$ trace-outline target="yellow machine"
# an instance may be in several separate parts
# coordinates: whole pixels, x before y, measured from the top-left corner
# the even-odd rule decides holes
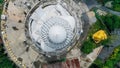
[[[93,33],[93,37],[92,37],[96,44],[97,43],[98,43],[102,41],[103,40],[107,39],[107,35],[104,30],[100,30],[94,34]]]

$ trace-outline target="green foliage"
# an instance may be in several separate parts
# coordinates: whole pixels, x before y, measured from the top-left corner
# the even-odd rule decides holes
[[[3,52],[6,50],[3,49],[3,45],[0,45],[0,68],[13,68],[15,66],[16,68],[16,65],[11,61],[10,60],[7,56],[8,55]]]
[[[0,4],[2,4],[4,1],[5,0],[0,0]]]
[[[64,58],[62,58],[58,60],[51,61],[48,63],[52,64],[58,62],[65,62],[66,61],[66,57]]]
[[[107,59],[104,65],[105,66],[109,67],[110,68],[114,68],[115,64],[117,64],[120,60],[120,46],[116,47],[111,55],[108,59],[108,61]]]
[[[114,0],[115,3],[120,3],[120,0]]]
[[[111,54],[110,59],[115,60],[120,60],[120,59],[116,58],[119,57],[120,57],[119,53],[120,55],[120,46],[119,46],[115,48],[112,55]]]
[[[118,11],[120,12],[120,4],[114,4],[112,8],[113,10]]]
[[[105,46],[109,44],[107,43],[111,43],[111,40],[113,40],[112,36],[109,36],[109,34],[107,39],[100,42],[100,44]]]
[[[103,63],[100,59],[96,59],[93,64],[92,64],[90,68],[96,68],[92,66],[96,65],[97,67],[98,68],[114,68],[116,64],[120,61],[120,44],[119,46],[115,48],[113,52],[107,60]]]
[[[11,61],[7,55],[7,54],[4,53],[5,50],[4,49],[2,43],[0,46],[0,68],[16,68],[17,66]],[[3,1],[5,0],[0,0],[0,4],[3,4]],[[0,9],[0,16],[2,12],[2,9]]]
[[[105,30],[105,27],[100,23],[101,22],[97,20],[97,22],[91,26],[90,31],[89,30],[88,36],[92,36],[93,34],[99,30]]]
[[[120,0],[97,0],[98,2],[103,4],[104,6],[107,2],[112,1],[113,1],[112,4],[113,7],[109,8],[116,11],[119,11],[120,13]]]
[[[13,67],[15,64],[11,61],[8,59],[9,58],[4,56],[3,58],[4,58],[0,64],[0,68],[13,68]]]
[[[119,17],[115,15],[111,15],[109,14],[105,16],[102,16],[103,21],[104,19],[104,24],[106,25],[110,32],[111,31],[112,31],[116,29],[120,28],[120,17]]]
[[[104,65],[106,67],[110,68],[114,68],[114,62],[111,60],[107,60]]]
[[[102,68],[103,66],[103,62],[99,59],[97,58],[94,62],[90,67],[91,68]]]
[[[2,14],[2,10],[0,8],[0,14]]]
[[[120,0],[113,0],[112,6],[113,5],[112,9],[116,11],[119,11],[120,13]]]
[[[90,41],[85,41],[82,46],[81,51],[86,54],[88,54],[93,51],[94,48],[95,50],[95,46],[96,47],[94,43]]]
[[[92,25],[88,33],[88,35],[86,41],[84,41],[83,45],[82,43],[81,51],[86,54],[88,54],[94,50],[95,48],[99,46],[100,45],[95,44],[95,43],[92,38],[93,34],[99,30],[105,30],[106,32],[105,27],[106,26],[104,26],[99,22],[101,21],[98,21]],[[108,43],[109,41],[110,40],[105,40],[100,43],[103,45],[104,45]]]

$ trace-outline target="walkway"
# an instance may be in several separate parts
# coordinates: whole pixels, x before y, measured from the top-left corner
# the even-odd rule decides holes
[[[104,61],[106,59],[111,55],[115,47],[119,46],[120,44],[120,29],[117,29],[113,31],[112,34],[112,35],[116,37],[113,38],[115,38],[112,42],[102,49],[102,50],[99,56],[98,57]]]

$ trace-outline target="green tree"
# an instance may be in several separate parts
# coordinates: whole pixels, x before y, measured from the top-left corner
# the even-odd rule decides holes
[[[112,60],[108,60],[106,61],[104,66],[108,66],[110,68],[114,68],[114,62]]]
[[[96,46],[93,42],[89,41],[85,41],[82,46],[81,49],[82,52],[86,54],[88,54],[93,51],[93,48],[94,50]]]
[[[2,4],[4,1],[5,0],[0,0],[0,4]]]
[[[90,67],[91,68],[103,68],[103,64],[104,64],[101,60],[97,58]]]

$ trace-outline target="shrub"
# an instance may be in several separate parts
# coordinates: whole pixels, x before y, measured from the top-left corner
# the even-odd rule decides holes
[[[82,46],[81,49],[82,52],[86,54],[88,54],[93,51],[93,48],[94,50],[96,46],[93,42],[89,41],[85,41]]]

